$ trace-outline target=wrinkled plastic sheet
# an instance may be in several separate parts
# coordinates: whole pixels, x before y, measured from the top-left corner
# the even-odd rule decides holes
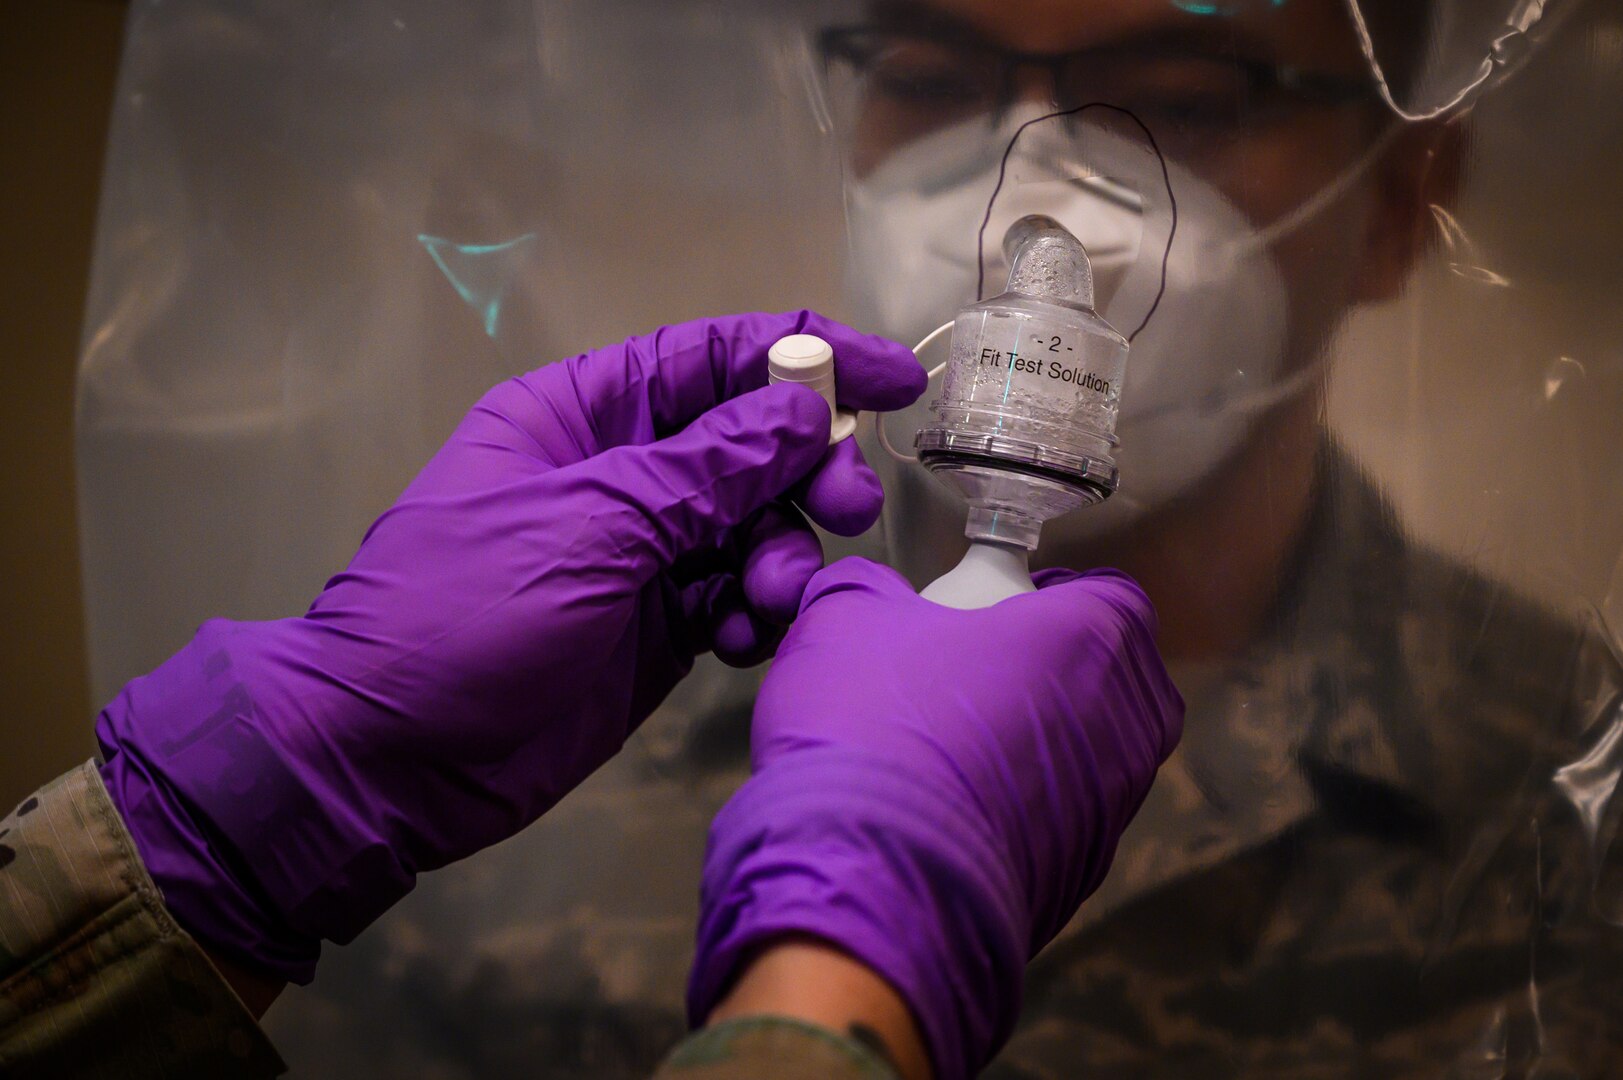
[[[1623,1058],[1623,888],[1616,834],[1623,734],[1623,460],[1616,443],[1623,347],[1623,222],[1614,205],[1623,152],[1623,14],[1616,5],[1436,4],[1427,62],[1372,15],[1373,47],[1408,111],[1427,112],[1467,86],[1511,22],[1531,28],[1514,66],[1433,144],[1434,184],[1362,187],[1376,212],[1330,208],[1286,280],[1293,326],[1306,291],[1336,301],[1299,361],[1322,366],[1308,398],[1171,512],[1146,519],[1129,543],[1056,532],[1047,560],[1121,562],[1157,600],[1169,659],[1191,705],[1185,742],[1126,838],[1107,884],[1033,967],[1022,1025],[993,1072],[1003,1076],[1156,1075],[1604,1076]],[[461,5],[375,0],[326,6],[135,2],[113,120],[80,372],[79,455],[88,624],[97,697],[162,660],[206,617],[266,618],[300,611],[480,391],[501,377],[662,323],[722,311],[813,306],[881,331],[849,265],[847,202],[860,177],[815,33],[867,17],[856,5],[558,0]],[[642,1076],[678,1037],[705,826],[744,774],[748,708],[759,675],[705,662],[610,766],[523,836],[422,881],[415,893],[347,949],[328,948],[315,986],[285,995],[267,1022],[299,1076]],[[915,470],[888,465],[885,525],[853,548],[890,560],[923,582],[957,557],[961,510]],[[1303,175],[1260,154],[1272,120],[1258,111],[1233,138],[1258,150],[1238,172],[1251,195]],[[1030,52],[1041,22],[984,17],[979,30]],[[1258,13],[1187,4],[1170,17],[1244,20]],[[1124,427],[1123,493],[1131,491],[1133,443]]]

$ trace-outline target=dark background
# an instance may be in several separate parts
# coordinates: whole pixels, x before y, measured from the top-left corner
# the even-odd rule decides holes
[[[102,162],[126,7],[122,0],[54,0],[41,4],[9,0],[0,6],[0,286],[0,348],[7,370],[0,396],[0,561],[4,568],[3,619],[0,623],[0,805],[7,805],[94,752],[81,600],[73,448],[74,379]]]

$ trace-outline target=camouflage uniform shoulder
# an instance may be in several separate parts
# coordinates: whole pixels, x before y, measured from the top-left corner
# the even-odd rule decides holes
[[[1339,450],[1330,449],[1324,491],[1303,546],[1305,565],[1290,600],[1310,608],[1309,622],[1328,612],[1330,625],[1317,627],[1357,639],[1361,652],[1395,662],[1401,671],[1381,671],[1407,691],[1421,691],[1423,709],[1439,705],[1438,695],[1450,693],[1488,698],[1522,713],[1549,715],[1566,704],[1579,650],[1587,631],[1582,621],[1539,602],[1517,588],[1506,574],[1488,574],[1468,560],[1410,536],[1383,491]]]
[[[1394,644],[1402,656],[1415,726],[1427,733],[1430,753],[1421,766],[1433,785],[1432,795],[1442,813],[1480,819],[1496,801],[1521,808],[1561,801],[1561,776],[1615,740],[1622,717],[1618,708],[1623,679],[1617,652],[1603,623],[1581,611],[1558,611],[1446,554],[1423,548],[1413,554],[1402,608],[1393,627]]]
[[[1555,720],[1567,710],[1584,648],[1592,642],[1594,628],[1572,613],[1559,611],[1528,596],[1506,581],[1488,575],[1434,548],[1417,545],[1410,559],[1406,596],[1396,629],[1404,652],[1419,669],[1445,672],[1451,677],[1441,682],[1458,693],[1492,697],[1519,711]]]
[[[88,762],[34,793],[0,823],[0,1071],[7,1076],[151,1077],[189,1075],[273,1076],[285,1070],[281,1060],[252,1017],[192,939],[172,921],[103,785],[95,762]]]
[[[1408,536],[1381,491],[1346,458],[1332,450],[1323,499],[1310,528],[1301,576],[1286,601],[1282,627],[1298,649],[1314,656],[1320,701],[1304,745],[1304,765],[1311,771],[1327,763],[1416,796],[1443,820],[1481,821],[1484,795],[1497,799],[1528,790],[1574,755],[1574,738],[1589,726],[1581,685],[1586,667],[1604,669],[1610,654],[1585,621],[1537,602],[1506,580]]]

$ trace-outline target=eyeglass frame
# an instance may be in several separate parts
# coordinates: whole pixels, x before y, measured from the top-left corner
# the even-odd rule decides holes
[[[902,29],[875,22],[824,27],[815,33],[816,51],[825,68],[835,61],[847,62],[859,73],[866,74],[876,50],[862,50],[854,43],[863,35],[889,35],[992,58],[997,62],[997,93],[992,103],[994,120],[1001,117],[1014,103],[1016,78],[1020,71],[1034,69],[1046,73],[1055,89],[1068,85],[1063,76],[1071,66],[1104,55],[1121,55],[1134,50],[1110,46],[1051,53],[1009,49],[967,32],[938,27]],[[1252,92],[1286,91],[1307,104],[1328,107],[1381,101],[1379,85],[1373,77],[1358,79],[1312,72],[1236,57],[1227,59],[1245,74]],[[1138,55],[1184,55],[1152,52]]]

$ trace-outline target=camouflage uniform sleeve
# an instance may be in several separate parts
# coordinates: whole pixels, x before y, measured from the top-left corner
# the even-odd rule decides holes
[[[873,1080],[899,1080],[893,1069],[866,1046],[824,1028],[789,1018],[756,1016],[723,1022],[694,1033],[676,1048],[654,1075],[653,1080]]]
[[[152,1077],[186,1075],[274,1076],[286,1068],[255,1020],[195,943],[174,921],[142,864],[92,760],[45,786],[0,823],[0,1073],[8,1077]]]

